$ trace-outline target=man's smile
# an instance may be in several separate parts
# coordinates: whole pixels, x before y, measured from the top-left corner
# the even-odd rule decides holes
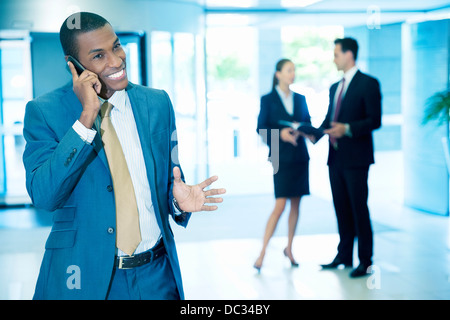
[[[115,80],[122,80],[125,76],[126,78],[126,74],[125,69],[124,67],[123,69],[117,72],[107,76],[108,79]]]

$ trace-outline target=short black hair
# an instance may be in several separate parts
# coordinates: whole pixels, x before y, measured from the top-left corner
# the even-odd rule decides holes
[[[71,15],[65,20],[61,26],[59,35],[63,51],[65,55],[70,55],[77,59],[78,59],[79,47],[78,49],[77,36],[80,34],[99,29],[110,23],[106,19],[96,14],[88,12],[79,12]]]
[[[353,54],[354,59],[356,62],[358,51],[358,44],[356,40],[352,38],[346,37],[348,38],[339,38],[334,41],[334,44],[340,44],[343,52],[347,52],[349,49]]]

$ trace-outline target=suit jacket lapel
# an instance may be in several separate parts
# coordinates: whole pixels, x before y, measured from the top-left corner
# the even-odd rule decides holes
[[[292,117],[287,111],[276,89],[273,89],[272,93],[272,97],[277,107],[277,112],[279,120],[280,119],[292,121],[293,120]],[[295,109],[295,100],[294,102],[294,111]]]
[[[156,183],[156,166],[154,158],[151,136],[152,128],[152,120],[150,116],[150,113],[152,101],[149,102],[148,95],[143,94],[143,90],[139,90],[139,87],[129,83],[127,90],[133,112],[140,141],[145,164],[147,173],[148,180],[152,196],[152,202],[155,209],[155,215],[159,226],[163,231],[163,226],[162,219],[159,208],[158,197],[156,191],[157,190]],[[157,122],[157,119],[153,120]]]
[[[302,121],[301,107],[300,102],[300,97],[298,94],[294,93],[293,94],[293,102],[294,100],[293,108],[294,106],[293,113],[293,117],[295,121],[300,122]]]
[[[140,139],[142,149],[145,149],[150,146],[151,147],[150,135],[151,129],[151,125],[149,117],[149,109],[145,107],[148,105],[147,97],[139,92],[133,84],[129,83],[129,84],[126,90],[128,94],[136,123],[136,125]],[[146,159],[145,158],[146,162],[150,159]]]
[[[347,89],[344,97],[342,101],[341,112],[342,112],[343,109],[342,108],[343,107],[350,101],[351,101],[351,97],[354,91],[356,86],[357,86],[358,80],[361,74],[362,73],[358,70],[353,77]]]

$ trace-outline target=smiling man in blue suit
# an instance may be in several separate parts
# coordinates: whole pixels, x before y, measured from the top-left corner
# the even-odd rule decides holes
[[[171,138],[176,129],[174,111],[168,95],[164,91],[152,89],[130,83],[127,78],[125,53],[112,27],[104,18],[92,13],[81,12],[69,16],[60,28],[60,39],[72,76],[72,82],[27,104],[24,123],[24,136],[27,142],[23,158],[26,171],[27,189],[35,207],[53,212],[53,226],[45,246],[45,251],[33,299],[184,299],[180,269],[173,235],[169,222],[169,215],[180,225],[186,226],[192,212],[217,210],[217,206],[206,204],[222,202],[222,198],[213,196],[225,193],[224,189],[203,190],[218,179],[212,177],[195,186],[186,185],[174,149],[178,143]]]

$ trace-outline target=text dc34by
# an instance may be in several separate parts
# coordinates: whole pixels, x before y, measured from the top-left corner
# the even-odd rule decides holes
[[[219,307],[207,306],[209,307],[201,306],[195,306],[188,304],[185,306],[181,307],[180,314],[185,315],[197,315],[210,317],[214,314],[239,315],[267,315],[269,311],[270,305],[250,304],[235,304],[237,305],[224,304],[223,307]]]

